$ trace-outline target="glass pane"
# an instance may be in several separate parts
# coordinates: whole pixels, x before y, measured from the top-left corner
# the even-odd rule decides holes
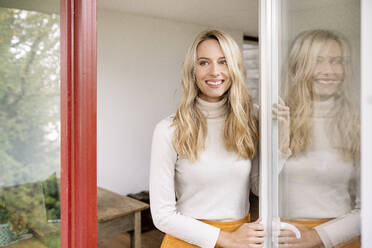
[[[296,244],[292,247],[340,247],[360,247],[360,111],[360,2],[346,0],[328,1],[285,0],[281,2],[281,20],[279,50],[279,58],[281,75],[278,112],[279,148],[278,173],[279,181],[279,216],[282,222],[289,223],[297,227],[301,234],[301,238],[296,238],[294,232],[286,230],[281,232],[278,242],[279,247],[287,247],[286,244]]]
[[[27,11],[20,1],[12,1],[0,6],[0,156],[0,246],[11,247],[60,247],[60,38],[59,17],[55,2],[43,6],[43,13],[35,7],[27,6]]]

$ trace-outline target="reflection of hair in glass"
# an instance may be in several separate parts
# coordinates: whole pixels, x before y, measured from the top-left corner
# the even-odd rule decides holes
[[[343,58],[344,76],[340,90],[335,95],[334,117],[330,121],[328,125],[328,137],[333,146],[339,149],[342,156],[345,160],[357,159],[359,156],[360,145],[359,128],[359,117],[352,106],[348,96],[348,87],[350,79],[350,66],[349,59],[350,57],[348,44],[344,38],[334,32],[326,30],[312,30],[300,33],[296,38],[293,43],[290,51],[288,65],[288,95],[287,100],[291,113],[291,140],[290,147],[293,155],[306,150],[311,143],[311,133],[312,123],[309,121],[313,113],[313,102],[314,97],[313,86],[314,73],[318,54],[327,42],[334,41],[340,46]]]
[[[183,66],[182,84],[183,94],[181,101],[172,124],[175,128],[173,144],[180,158],[186,158],[192,161],[198,160],[198,153],[204,149],[205,142],[207,131],[206,119],[196,106],[196,97],[198,96],[199,90],[196,84],[195,73],[194,73],[197,56],[197,48],[200,43],[206,40],[213,39],[218,41],[226,59],[230,75],[231,85],[230,89],[226,92],[227,98],[226,104],[227,116],[225,122],[223,139],[227,150],[237,152],[239,156],[245,159],[253,158],[256,152],[256,148],[258,141],[258,127],[256,118],[254,118],[252,97],[249,94],[245,85],[245,69],[240,51],[238,46],[231,36],[219,30],[210,30],[202,32],[197,36],[187,52]]]

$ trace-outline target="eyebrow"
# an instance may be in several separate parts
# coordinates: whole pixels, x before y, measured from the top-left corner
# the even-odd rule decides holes
[[[210,60],[210,58],[204,57],[200,57],[198,58],[197,59],[197,60],[204,59]],[[221,58],[217,58],[220,59],[227,59],[224,57],[219,57]]]

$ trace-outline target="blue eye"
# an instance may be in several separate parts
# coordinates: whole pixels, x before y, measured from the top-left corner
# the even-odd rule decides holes
[[[218,63],[225,65],[227,64],[227,61],[226,60],[222,60]]]
[[[199,65],[203,66],[208,65],[208,61],[201,61],[200,60]]]

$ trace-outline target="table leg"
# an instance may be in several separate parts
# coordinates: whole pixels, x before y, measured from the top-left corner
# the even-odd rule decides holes
[[[131,248],[141,248],[141,211],[136,211],[134,215],[134,232],[131,232]]]

